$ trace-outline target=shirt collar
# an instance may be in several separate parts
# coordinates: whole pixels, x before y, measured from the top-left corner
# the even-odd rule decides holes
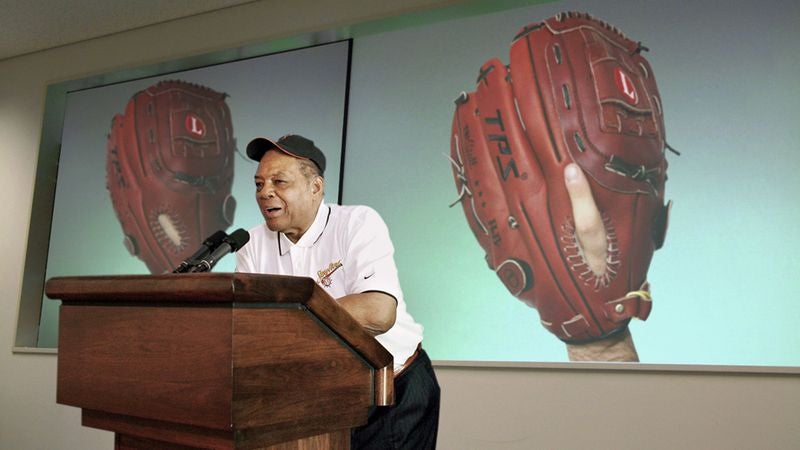
[[[331,207],[323,202],[320,205],[314,220],[309,228],[303,235],[297,243],[292,242],[282,233],[278,231],[278,249],[280,255],[285,255],[295,245],[303,247],[312,247],[321,237],[328,223],[331,211]]]

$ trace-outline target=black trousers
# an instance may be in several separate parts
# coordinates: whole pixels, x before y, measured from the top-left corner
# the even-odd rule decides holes
[[[353,429],[351,436],[351,448],[368,450],[399,449],[419,450],[434,449],[436,445],[440,403],[440,388],[427,353],[421,349],[419,355],[405,371],[394,380],[395,405],[370,408],[367,425]]]

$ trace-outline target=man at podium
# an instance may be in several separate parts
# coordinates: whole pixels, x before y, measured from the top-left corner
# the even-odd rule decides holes
[[[296,134],[288,134],[276,140],[259,137],[247,144],[247,156],[259,163],[255,176],[256,199],[265,221],[250,230],[250,241],[237,252],[237,272],[274,274],[312,277],[324,289],[394,356],[395,406],[371,408],[367,424],[354,430],[351,439],[351,448],[388,449],[431,449],[435,447],[438,425],[440,389],[428,357],[422,347],[423,327],[407,312],[393,256],[394,250],[387,227],[377,212],[368,206],[346,206],[324,203],[324,186],[325,155],[311,140]]]

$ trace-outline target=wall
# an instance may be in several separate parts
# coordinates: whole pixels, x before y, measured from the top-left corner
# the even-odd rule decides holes
[[[743,448],[796,448],[800,440],[800,379],[794,375],[624,370],[541,368],[491,368],[437,367],[443,391],[440,449],[612,448]],[[439,0],[316,2],[312,0],[288,1],[262,1],[199,16],[0,61],[0,189],[0,204],[8,208],[0,225],[0,252],[4,257],[0,262],[0,383],[0,450],[57,449],[112,449],[112,434],[81,427],[78,409],[55,404],[56,356],[49,354],[12,354],[46,86],[56,82],[308,32],[321,30],[423,8],[441,6],[459,2]]]

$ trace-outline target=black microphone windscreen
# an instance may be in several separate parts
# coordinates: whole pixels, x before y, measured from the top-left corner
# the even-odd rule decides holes
[[[226,240],[231,246],[231,252],[236,252],[248,242],[249,242],[250,237],[249,233],[245,230],[240,228],[231,233]]]
[[[223,241],[228,235],[222,230],[218,230],[206,239],[203,243],[203,245],[211,249],[215,248],[220,245]]]

